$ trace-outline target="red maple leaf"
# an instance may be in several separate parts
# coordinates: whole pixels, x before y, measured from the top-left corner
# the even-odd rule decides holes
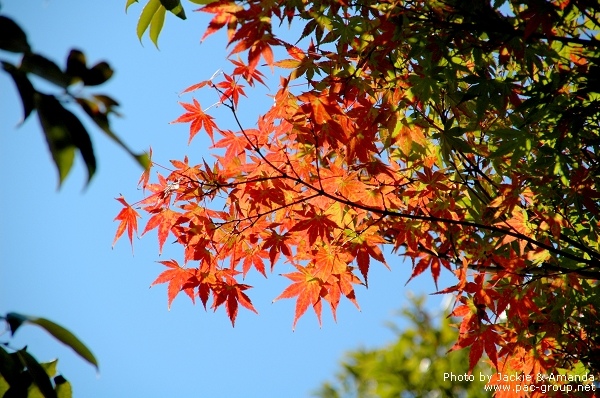
[[[233,275],[240,273],[230,269],[222,272],[222,275],[225,276],[225,281],[215,290],[215,299],[212,307],[215,311],[220,305],[225,304],[226,312],[232,323],[234,327],[238,311],[238,304],[239,304],[255,313],[258,313],[251,303],[251,299],[243,292],[252,286],[237,283]]]
[[[201,11],[216,14],[211,21],[201,40],[202,41],[207,37],[220,29],[227,24],[228,26],[228,36],[230,40],[235,32],[235,28],[237,25],[237,19],[235,15],[236,12],[243,8],[231,1],[225,0],[218,1],[208,4],[200,9],[198,10]]]
[[[137,234],[137,218],[141,217],[125,200],[123,196],[118,197],[120,198],[114,198],[125,206],[119,213],[114,220],[120,220],[121,222],[118,227],[113,241],[113,248],[118,239],[122,236],[123,232],[127,229],[128,236],[133,251],[133,245],[132,241],[133,233],[136,232]]]
[[[243,266],[243,276],[245,277],[248,272],[252,266],[264,276],[266,277],[264,261],[263,260],[264,258],[268,258],[268,253],[264,250],[253,249],[244,257]]]
[[[149,165],[144,171],[140,177],[139,181],[138,182],[138,187],[142,186],[142,189],[145,189],[149,182],[150,172],[153,164],[152,161],[152,147],[149,148],[148,157]]]
[[[318,238],[325,242],[329,242],[331,233],[339,226],[335,222],[331,221],[328,216],[321,211],[317,211],[313,206],[301,212],[298,212],[304,219],[297,222],[288,232],[301,231],[306,231],[305,234],[308,235],[310,245],[313,245]]]
[[[237,107],[240,95],[246,96],[246,95],[243,89],[244,86],[237,83],[236,79],[231,76],[227,74],[224,74],[225,81],[223,81],[215,85],[221,90],[219,90],[222,94],[220,101],[223,102],[229,98],[233,103],[234,107]]]
[[[158,228],[159,254],[161,254],[164,243],[170,230],[184,220],[185,220],[180,213],[174,211],[169,208],[163,208],[149,219],[143,232],[142,235],[155,228]]]
[[[209,85],[211,84],[211,80],[206,80],[193,85],[192,85],[188,87],[184,90],[183,89],[182,94],[197,90],[207,85]]]
[[[195,99],[193,99],[193,104],[180,102],[180,104],[188,111],[170,123],[190,123],[190,134],[188,144],[190,143],[193,138],[200,130],[203,126],[213,142],[213,129],[219,129],[211,116],[204,113],[199,102]]]
[[[167,261],[158,261],[162,264],[170,268],[169,269],[161,273],[151,285],[152,286],[163,283],[168,283],[168,287],[167,291],[168,295],[168,308],[170,308],[172,302],[178,293],[183,290],[194,302],[194,290],[192,286],[183,288],[189,280],[195,277],[194,271],[190,269],[181,267],[175,260],[171,260]]]
[[[241,61],[238,57],[238,60],[229,60],[236,66],[232,73],[232,74],[237,76],[241,76],[247,81],[250,86],[254,86],[254,80],[255,80],[267,87],[265,83],[262,78],[264,75],[259,70],[255,69],[251,70],[249,66]]]

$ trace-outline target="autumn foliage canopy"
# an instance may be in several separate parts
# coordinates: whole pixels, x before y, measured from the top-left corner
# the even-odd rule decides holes
[[[284,275],[290,284],[276,299],[296,299],[294,325],[310,306],[320,320],[324,303],[334,314],[341,299],[356,303],[356,285],[366,285],[373,262],[387,263],[381,248],[386,245],[412,262],[412,278],[428,273],[436,283],[443,267],[456,275],[456,285],[439,287],[439,292],[456,297],[451,316],[458,318],[459,338],[453,349],[468,348],[471,369],[485,354],[497,371],[535,374],[561,370],[596,374],[600,368],[600,287],[600,177],[600,7],[592,0],[479,1],[254,0],[234,1],[220,0],[198,8],[212,17],[202,39],[226,29],[232,67],[184,90],[193,94],[174,123],[190,123],[190,141],[199,133],[209,134],[217,159],[191,164],[187,158],[172,161],[169,173],[159,168],[157,181],[151,182],[148,170],[139,181],[147,195],[135,205],[118,198],[123,205],[115,241],[126,231],[131,241],[141,212],[149,217],[143,231],[158,230],[159,251],[170,235],[183,247],[183,260],[162,261],[166,269],[154,283],[168,283],[169,304],[180,291],[214,309],[223,305],[233,324],[240,306],[255,312],[244,277],[248,272],[268,273],[284,261],[296,269]],[[238,122],[238,103],[273,70],[284,73],[273,96],[273,106],[250,127]],[[238,129],[222,129],[207,107],[216,94],[221,105],[229,109]],[[285,41],[280,33],[289,24],[300,27],[301,36]]]

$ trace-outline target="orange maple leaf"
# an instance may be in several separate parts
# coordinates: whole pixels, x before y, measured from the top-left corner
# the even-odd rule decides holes
[[[297,297],[293,327],[294,330],[298,320],[307,310],[308,306],[312,304],[320,325],[321,323],[321,310],[322,306],[321,297],[327,294],[326,290],[322,287],[322,281],[314,276],[315,266],[304,267],[295,265],[299,272],[288,273],[283,275],[294,282],[285,289],[273,302],[281,299]]]

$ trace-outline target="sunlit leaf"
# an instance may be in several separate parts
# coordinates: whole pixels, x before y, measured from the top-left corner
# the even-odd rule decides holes
[[[72,398],[72,388],[70,382],[60,375],[59,375],[54,378],[55,387],[56,395],[57,393],[57,398]]]
[[[149,36],[157,48],[158,46],[158,37],[163,27],[166,15],[166,11],[164,7],[160,6],[152,18],[150,26]]]
[[[114,219],[121,221],[117,229],[112,245],[114,246],[116,242],[124,232],[127,228],[128,237],[133,249],[133,234],[137,232],[138,227],[137,224],[137,220],[140,216],[135,209],[132,208],[125,200],[122,196],[117,199],[124,207],[120,212]]]
[[[136,30],[138,38],[141,42],[142,37],[144,33],[148,28],[153,20],[155,15],[161,7],[163,8],[159,0],[149,0],[147,4],[145,5],[139,18]]]
[[[133,4],[138,2],[140,0],[127,0],[126,5],[125,11],[127,12],[128,8]]]

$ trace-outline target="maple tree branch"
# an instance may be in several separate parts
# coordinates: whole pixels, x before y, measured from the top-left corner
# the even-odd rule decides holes
[[[235,121],[240,130],[252,148],[266,164],[281,175],[281,177],[286,178],[332,200],[346,205],[352,207],[383,216],[404,218],[430,222],[471,227],[481,230],[486,230],[510,236],[546,250],[557,255],[582,263],[596,267],[597,265],[590,260],[575,255],[520,233],[503,228],[470,221],[449,219],[430,215],[424,215],[407,213],[371,207],[352,201],[338,195],[334,195],[303,180],[297,176],[292,176],[281,170],[266,158],[258,146],[250,140],[237,115],[235,106],[223,103],[232,113]],[[433,127],[441,128],[433,123]]]
[[[244,221],[251,221],[251,224],[247,227],[243,228],[240,233],[244,231],[254,225],[259,219],[263,217],[294,205],[302,203],[319,196],[316,192],[315,194],[307,196],[278,207],[270,209],[267,211],[260,213],[256,213],[252,215],[248,215],[243,218],[227,221],[217,223],[219,227],[234,223],[238,224]]]
[[[500,35],[506,35],[506,38],[501,42],[506,43],[512,38],[519,37],[524,38],[526,33],[525,29],[514,28],[506,21],[499,18],[489,17],[486,19],[480,16],[480,21],[471,23],[469,22],[452,22],[438,18],[428,19],[418,16],[405,15],[406,18],[414,22],[417,21],[420,23],[427,22],[431,23],[433,27],[445,29],[458,32],[465,32],[471,36],[474,32],[484,31],[490,39],[498,40]],[[600,40],[592,38],[588,39],[584,39],[576,37],[559,36],[551,34],[545,34],[532,32],[526,37],[540,40],[557,41],[566,44],[573,44],[595,48],[600,48]],[[480,41],[484,44],[489,44],[484,41]]]
[[[409,218],[409,219],[465,226],[496,232],[522,240],[553,253],[578,262],[597,266],[589,260],[581,258],[568,252],[561,250],[520,233],[491,225],[487,225],[469,221],[449,219],[430,215],[428,216],[416,214],[406,213],[375,208],[363,205],[359,203],[348,200],[319,189],[299,179],[294,179],[294,181],[307,187],[328,198],[346,205],[373,213],[391,217]]]
[[[482,203],[488,203],[491,201],[487,193],[479,183],[475,177],[470,172],[470,169],[463,169],[471,174],[471,180],[467,180],[460,171],[461,171],[453,160],[449,160],[450,165],[451,164],[461,180],[461,183]],[[474,188],[469,183],[477,184],[479,188],[483,193],[487,197],[485,198],[481,197],[479,192]]]
[[[559,239],[564,241],[588,254],[592,257],[597,259],[600,260],[600,253],[597,252],[584,245],[580,242],[574,240],[562,233],[560,233]]]
[[[457,152],[463,160],[463,162],[467,162],[470,166],[470,170],[474,171],[482,177],[493,187],[498,191],[498,186],[488,175],[483,172],[479,166],[470,161],[466,155],[462,151],[455,148],[451,148]],[[490,201],[492,200],[491,196],[487,192],[480,184],[478,180],[474,180]]]
[[[320,189],[323,191],[322,180],[320,173],[320,154],[318,142],[318,138],[314,130],[314,127],[311,127],[311,132],[315,141],[315,146],[314,144],[315,152],[315,165],[317,172],[317,177]],[[312,125],[312,120],[311,123]]]
[[[559,241],[561,240],[577,248],[595,258],[600,260],[600,253],[595,252],[595,251],[579,242],[576,241],[570,238],[563,233],[560,233],[559,237]],[[476,165],[471,162],[466,156],[463,152],[455,148],[453,148],[470,166],[474,170],[480,175],[484,177],[491,185],[497,188],[494,181],[493,181]],[[493,199],[483,188],[477,181],[475,181],[487,196],[489,201]],[[470,188],[466,182],[465,183],[469,189]]]

